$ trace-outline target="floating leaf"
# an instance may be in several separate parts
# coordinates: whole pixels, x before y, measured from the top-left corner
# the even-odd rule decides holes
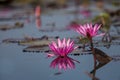
[[[51,42],[48,40],[32,40],[28,41],[23,41],[17,44],[20,44],[18,45],[28,46],[41,45],[47,45]]]
[[[19,39],[10,38],[2,40],[3,43],[18,43],[22,41],[24,39]]]
[[[24,38],[19,39],[15,38],[10,38],[2,40],[3,43],[18,43],[20,45],[26,45],[31,46],[35,44],[40,45],[44,44],[42,45],[46,44],[45,45],[49,43],[51,41],[49,40],[56,39],[60,36],[53,37],[49,37],[45,35],[40,38],[35,38],[30,36],[26,36],[25,34]],[[42,44],[42,42],[43,42],[43,43]],[[48,43],[45,43],[46,42]],[[37,44],[38,43],[40,44]]]
[[[74,50],[70,55],[78,56],[83,55],[88,55],[92,54],[91,51],[92,50],[84,50],[86,51],[78,50]]]
[[[21,28],[25,27],[24,26],[24,24],[22,23],[17,22],[17,23],[14,24],[16,25],[7,25],[9,24],[0,25],[0,30],[4,31],[12,29]]]
[[[112,57],[114,61],[120,61],[120,55],[113,55]]]
[[[38,46],[40,45],[36,46],[30,46],[24,49],[23,48],[23,52],[49,52],[50,50],[49,51],[48,46],[42,45]]]

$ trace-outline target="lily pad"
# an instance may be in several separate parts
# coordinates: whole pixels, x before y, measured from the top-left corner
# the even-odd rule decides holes
[[[4,31],[12,29],[21,28],[25,27],[24,26],[24,24],[22,23],[16,22],[18,23],[16,23],[13,25],[3,24],[5,25],[0,25],[0,30]]]
[[[49,51],[48,46],[42,45],[38,46],[40,45],[36,46],[30,46],[24,49],[23,48],[23,52],[49,52],[50,50]]]
[[[18,43],[19,45],[28,46],[41,45],[47,45],[52,41],[48,40],[32,40],[30,41],[22,41]]]

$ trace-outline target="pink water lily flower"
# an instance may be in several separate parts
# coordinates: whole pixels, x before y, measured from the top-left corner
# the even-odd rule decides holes
[[[80,25],[78,27],[74,28],[75,31],[81,34],[86,37],[91,38],[96,36],[100,36],[104,35],[104,33],[100,34],[98,34],[98,30],[100,29],[101,25],[98,24],[92,25],[92,23],[88,24]]]
[[[40,6],[36,6],[35,11],[35,17],[38,18],[39,18],[41,13],[41,9]]]
[[[70,69],[75,68],[74,60],[75,61],[79,63],[79,61],[77,61],[69,57],[68,56],[69,52],[70,53],[78,47],[74,47],[74,42],[69,39],[67,41],[65,38],[62,40],[58,39],[57,43],[53,41],[50,45],[49,43],[49,46],[52,52],[51,54],[48,54],[48,57],[52,57],[53,56],[58,57],[52,61],[50,67],[55,68],[58,66],[58,69],[64,69],[65,70],[69,68]]]
[[[49,47],[53,53],[54,54],[49,54],[49,56],[63,56],[63,57],[68,55],[70,53],[78,47],[74,47],[74,42],[69,39],[67,41],[65,38],[62,40],[58,39],[57,43],[53,41],[50,45],[49,43]]]

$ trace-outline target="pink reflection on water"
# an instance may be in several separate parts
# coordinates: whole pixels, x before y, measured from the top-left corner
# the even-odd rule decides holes
[[[53,60],[50,65],[51,68],[56,68],[57,66],[59,70],[64,69],[62,70],[70,69],[74,69],[75,68],[75,64],[74,61],[78,62],[80,61],[77,61],[67,56],[62,57],[64,56],[59,56]]]
[[[36,21],[35,19],[37,29],[40,29],[41,25],[41,20],[37,18]]]

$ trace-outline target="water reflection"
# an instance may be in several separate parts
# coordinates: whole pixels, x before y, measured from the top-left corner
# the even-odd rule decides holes
[[[105,53],[99,49],[98,48],[94,48],[95,52],[96,60],[97,60],[97,64],[95,65],[94,69],[89,72],[91,73],[86,73],[88,76],[92,78],[92,80],[101,80],[99,79],[93,74],[96,74],[96,71],[104,66],[112,60],[113,58],[109,56]]]
[[[41,25],[41,20],[38,18],[35,20],[37,29],[41,30],[40,29]]]
[[[58,67],[58,69],[64,69],[62,70],[70,69],[74,69],[75,68],[75,64],[74,61],[79,62],[67,56],[61,57],[63,56],[59,56],[53,60],[50,65],[51,68],[55,68]]]
[[[101,80],[97,77],[95,76],[92,76],[94,75],[88,72],[85,72],[85,74],[89,76],[92,80]]]

